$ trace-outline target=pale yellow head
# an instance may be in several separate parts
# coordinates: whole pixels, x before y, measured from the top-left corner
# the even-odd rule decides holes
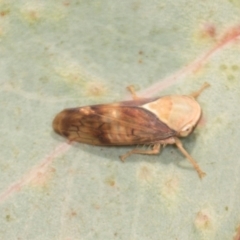
[[[144,105],[142,107],[152,112],[163,122],[170,128],[176,131],[180,137],[184,137],[189,135],[192,131],[198,122],[200,118],[201,114],[201,108],[198,102],[194,98],[190,96],[178,95],[174,95],[170,96],[165,96]]]

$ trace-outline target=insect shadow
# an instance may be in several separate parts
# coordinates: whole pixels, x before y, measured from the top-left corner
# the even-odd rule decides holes
[[[192,165],[184,164],[184,162],[187,162],[185,158],[178,149],[175,145],[168,145],[162,148],[159,154],[153,155],[138,154],[134,154],[128,158],[123,164],[139,162],[143,162],[156,163],[158,162],[165,165],[174,164],[181,168],[193,170],[191,166]],[[134,148],[145,149],[149,149],[152,147],[148,145],[141,145],[135,146],[137,145],[124,146],[118,147],[120,146],[93,146],[86,144],[78,143],[74,142],[72,146],[75,150],[79,152],[79,159],[81,159],[80,155],[82,151],[87,153],[89,159],[98,157],[108,159],[112,161],[117,161],[121,162],[119,156],[130,150]],[[181,139],[184,145],[190,153],[194,150],[195,146],[195,141],[197,138],[197,134],[193,133],[187,138]],[[62,137],[52,132],[51,134],[54,139],[61,142]]]

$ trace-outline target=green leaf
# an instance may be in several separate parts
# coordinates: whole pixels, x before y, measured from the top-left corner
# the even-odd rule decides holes
[[[240,220],[240,177],[239,145],[240,133],[239,123],[240,107],[240,47],[239,43],[240,27],[239,22],[240,10],[238,1],[184,1],[145,1],[141,0],[117,1],[100,0],[26,1],[1,0],[0,5],[0,105],[1,110],[0,195],[0,239],[92,239],[150,239],[157,240],[238,239]],[[134,85],[140,95],[149,97],[168,94],[188,94],[198,89],[205,81],[212,85],[199,98],[203,113],[203,119],[192,135],[182,140],[183,145],[207,175],[201,181],[193,168],[175,146],[166,146],[158,156],[133,155],[123,164],[118,157],[133,147],[99,147],[76,143],[69,145],[66,140],[53,132],[52,121],[55,115],[65,108],[120,101],[128,97],[126,86]]]

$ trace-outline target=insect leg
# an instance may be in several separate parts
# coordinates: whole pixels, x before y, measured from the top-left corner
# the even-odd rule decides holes
[[[195,98],[197,98],[206,88],[210,86],[210,84],[205,82],[201,88],[199,90],[192,93],[189,95]]]
[[[181,141],[177,138],[175,136],[174,140],[175,138],[175,143],[178,148],[182,153],[188,160],[193,166],[197,172],[200,178],[204,177],[207,174],[203,172],[197,163],[188,153],[183,147]]]
[[[160,151],[161,146],[159,143],[155,144],[154,144],[152,148],[153,149],[147,150],[138,149],[136,148],[130,151],[125,154],[120,156],[120,159],[123,161],[125,161],[126,158],[133,154],[147,154],[151,155],[158,154]]]
[[[128,87],[127,85],[127,89],[130,93],[134,101],[135,100],[139,99],[139,98],[136,94],[135,89],[133,85],[129,85]]]

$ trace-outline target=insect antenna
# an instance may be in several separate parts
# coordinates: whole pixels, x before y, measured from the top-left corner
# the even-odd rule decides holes
[[[206,88],[210,87],[210,84],[205,82],[201,88],[199,90],[192,93],[189,95],[196,99]]]

